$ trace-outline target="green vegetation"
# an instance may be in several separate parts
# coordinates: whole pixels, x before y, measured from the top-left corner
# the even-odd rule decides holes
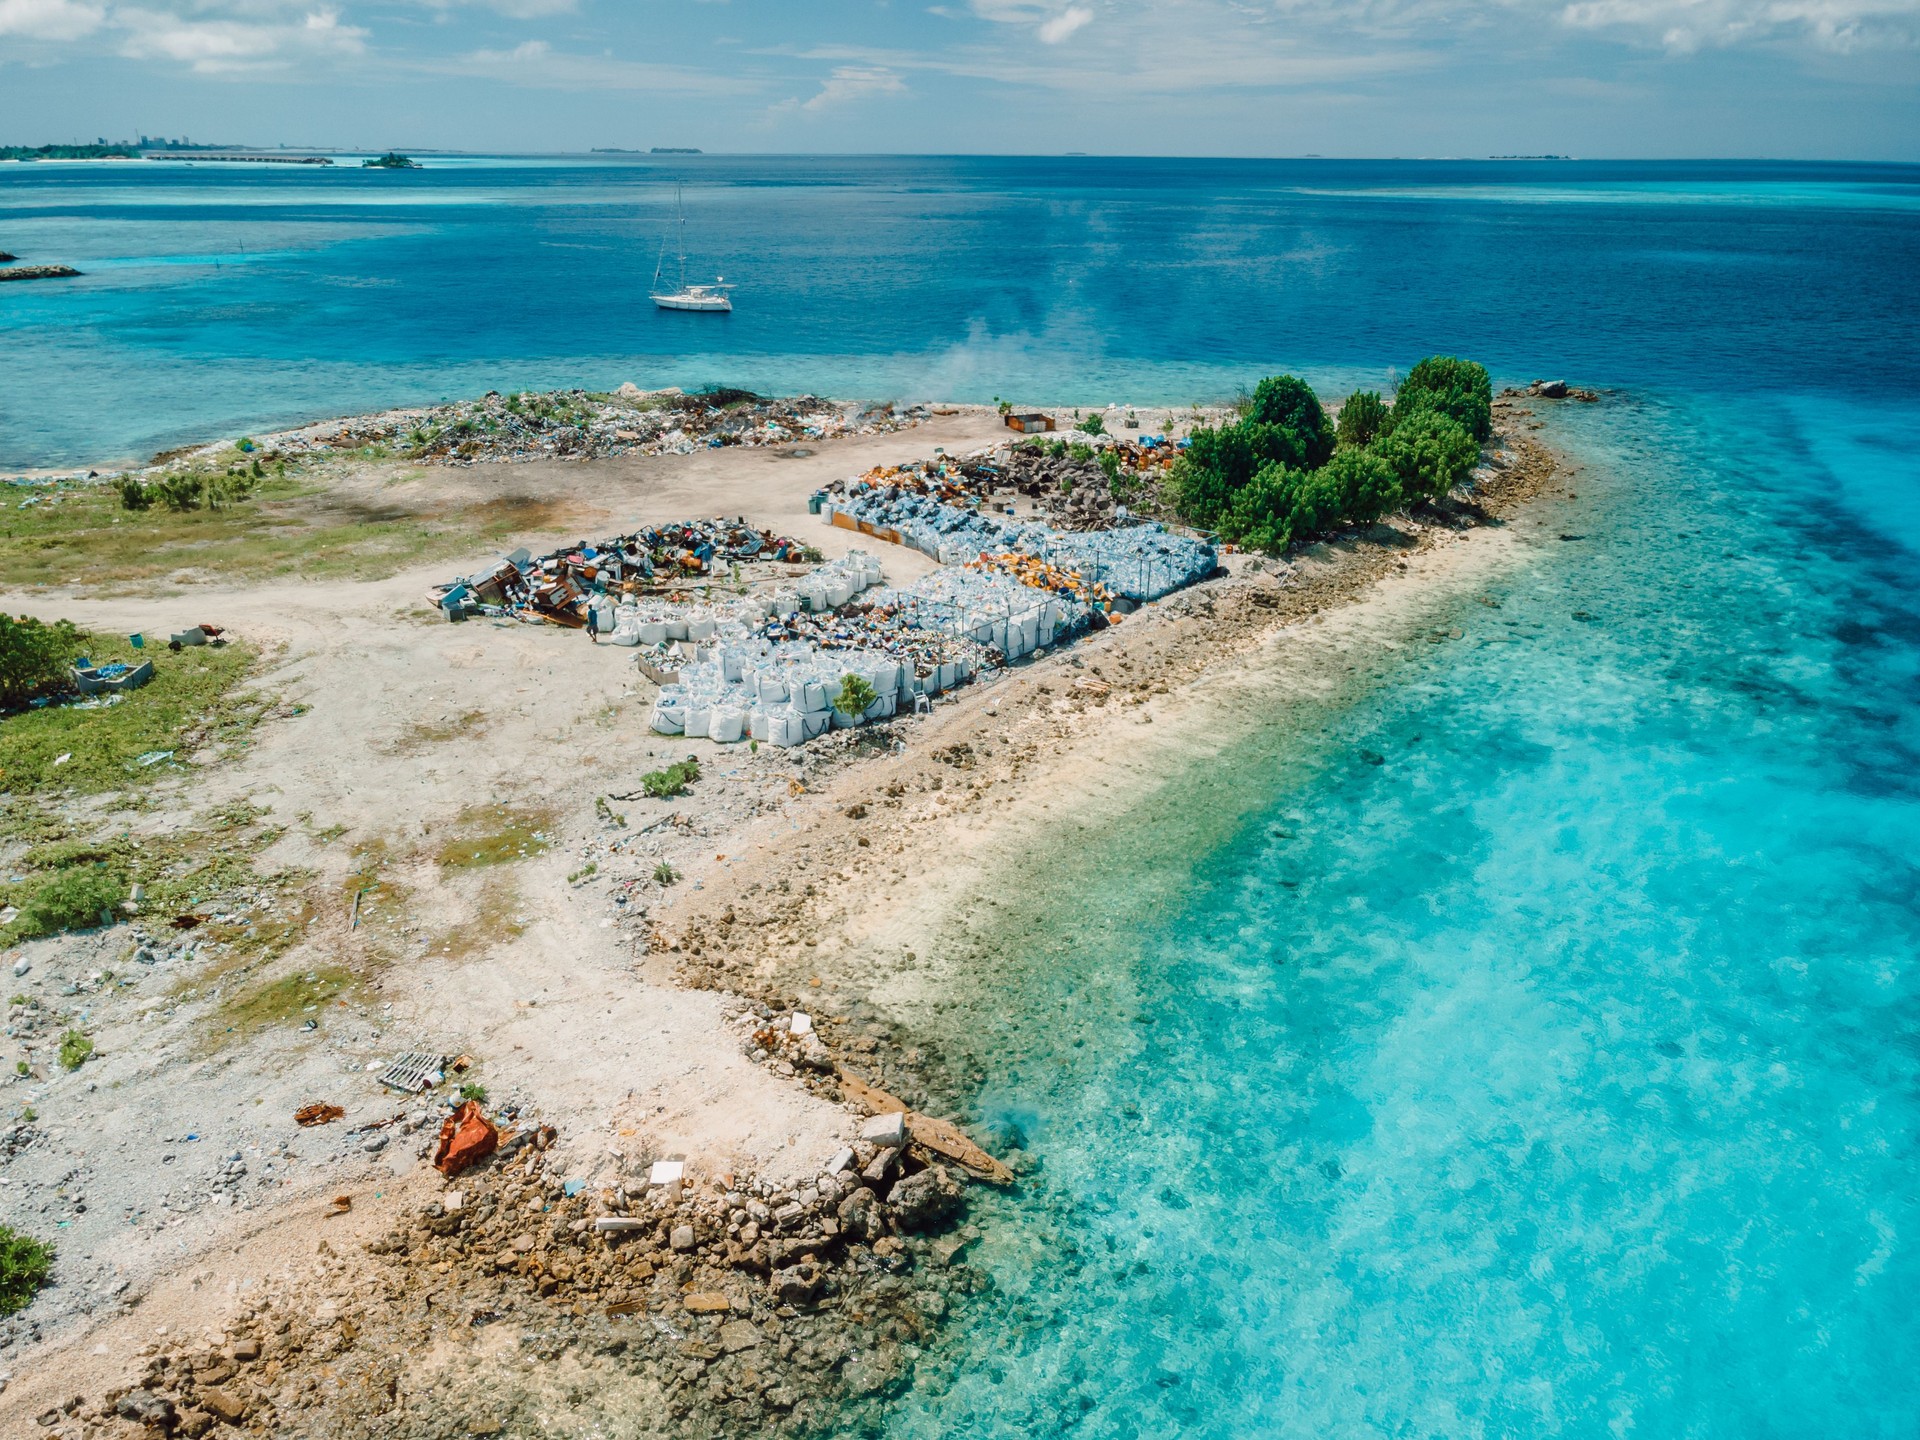
[[[309,1014],[359,992],[362,977],[342,967],[323,967],[276,979],[231,995],[216,1008],[215,1017],[219,1024],[242,1035],[261,1028],[297,1021]]]
[[[553,824],[552,812],[543,808],[519,807],[496,804],[462,809],[457,822],[463,832],[444,842],[436,858],[443,869],[456,870],[487,867],[516,861],[538,855],[551,847],[552,841],[545,832]]]
[[[1340,410],[1336,428],[1337,443],[1344,447],[1363,447],[1372,443],[1387,427],[1390,409],[1377,392],[1359,391],[1351,395]]]
[[[872,686],[864,677],[850,673],[842,678],[840,691],[833,703],[834,710],[852,719],[860,719],[879,697]]]
[[[659,770],[648,772],[641,777],[641,787],[645,794],[652,798],[671,798],[682,793],[689,784],[700,779],[699,763],[693,756]]]
[[[590,861],[584,866],[568,875],[567,880],[570,885],[581,883],[597,874],[599,869],[597,861]]]
[[[257,656],[244,642],[186,648],[176,653],[136,650],[126,637],[83,633],[67,625],[40,627],[41,664],[57,655],[62,670],[82,653],[97,663],[155,661],[156,674],[148,684],[96,709],[59,704],[0,718],[0,790],[16,797],[59,790],[92,794],[144,785],[167,771],[167,751],[182,759],[204,747],[240,744],[271,706],[269,700],[244,686]]]
[[[137,159],[140,153],[133,145],[122,143],[107,144],[53,144],[34,147],[18,146],[0,146],[0,160],[26,161],[116,158]],[[0,1308],[0,1314],[7,1313]]]
[[[478,1083],[469,1081],[460,1085],[458,1089],[458,1095],[461,1100],[484,1104],[488,1098],[488,1093],[485,1087]]]
[[[59,621],[48,625],[28,615],[16,618],[0,615],[0,710],[16,709],[33,699],[67,689],[72,684],[69,669],[85,636],[71,622]]]
[[[476,546],[563,527],[570,514],[567,503],[548,496],[512,495],[476,502],[408,502],[408,492],[391,483],[361,499],[331,469],[316,465],[311,472],[234,447],[223,459],[138,479],[83,485],[64,482],[14,488],[26,505],[0,513],[0,586],[22,588],[84,584],[95,593],[131,593],[192,573],[212,573],[238,584],[272,577],[378,579],[416,563],[468,555]]]
[[[1485,443],[1491,433],[1492,393],[1489,374],[1480,364],[1446,356],[1433,356],[1416,364],[1398,389],[1393,406],[1396,427],[1402,417],[1418,411],[1434,411],[1458,423],[1476,443]]]
[[[679,875],[669,863],[663,860],[655,868],[652,873],[653,880],[663,886],[671,885],[679,879]]]
[[[1278,553],[1295,539],[1311,537],[1348,524],[1370,524],[1403,505],[1440,499],[1472,472],[1482,442],[1491,432],[1491,386],[1486,371],[1474,362],[1431,356],[1414,367],[1390,408],[1373,392],[1357,392],[1343,408],[1337,431],[1308,385],[1293,376],[1266,377],[1242,407],[1242,418],[1228,425],[1198,428],[1171,473],[1171,488],[1183,518],[1248,548]]]
[[[1078,429],[1087,434],[1096,435],[1105,433],[1103,417],[1099,412],[1094,412],[1076,422]]]
[[[0,1317],[9,1316],[23,1309],[48,1281],[55,1253],[53,1248],[5,1224],[0,1224]]]
[[[95,1047],[91,1038],[78,1028],[69,1028],[63,1036],[58,1053],[59,1062],[64,1070],[71,1072],[77,1070],[93,1055]]]
[[[410,158],[395,152],[390,151],[380,157],[362,162],[362,168],[397,169],[417,169],[424,168]]]
[[[19,914],[3,933],[14,939],[25,939],[70,930],[81,930],[108,923],[128,891],[123,880],[99,862],[60,869],[36,888],[19,907]]]

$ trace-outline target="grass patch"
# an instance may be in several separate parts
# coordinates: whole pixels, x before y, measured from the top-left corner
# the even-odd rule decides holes
[[[130,511],[114,486],[19,487],[22,498],[41,501],[0,515],[0,586],[31,588],[80,583],[97,593],[127,593],[185,572],[217,572],[223,579],[243,581],[274,577],[381,579],[408,567],[463,555],[478,544],[561,527],[571,512],[565,504],[545,497],[500,497],[474,504],[445,506],[365,505],[330,491],[323,473],[291,471],[258,479],[242,503],[176,510],[161,502]]]
[[[64,1070],[71,1072],[77,1070],[94,1054],[95,1046],[91,1038],[78,1028],[71,1028],[63,1035],[58,1054],[59,1062]]]
[[[330,1004],[360,996],[364,978],[344,967],[330,966],[295,973],[234,993],[220,1002],[213,1015],[218,1023],[243,1036],[260,1029],[302,1022]]]
[[[52,1247],[5,1224],[0,1224],[0,1317],[9,1316],[25,1308],[49,1279],[55,1252]]]
[[[114,909],[136,883],[146,887],[141,913],[161,918],[214,906],[229,893],[284,890],[307,877],[296,871],[264,873],[255,867],[259,854],[278,839],[281,831],[257,824],[264,812],[241,802],[212,813],[208,829],[137,840],[126,831],[82,838],[64,834],[30,847],[7,864],[0,878],[0,904],[16,905],[21,913],[0,934],[3,943],[64,929],[87,928],[98,923],[100,909]],[[204,938],[230,943],[252,958],[279,954],[299,941],[311,916],[305,904],[293,907],[256,908],[248,919],[202,926]]]
[[[96,662],[154,660],[156,674],[148,685],[124,695],[117,703],[91,708],[61,705],[25,710],[0,719],[0,789],[14,796],[62,790],[91,794],[143,785],[172,772],[171,767],[202,747],[240,744],[270,708],[268,700],[244,687],[257,653],[244,643],[187,648],[176,654],[154,645],[137,652],[125,637],[87,635],[83,653]],[[174,760],[140,764],[141,758],[172,750]]]
[[[83,930],[111,922],[115,911],[128,892],[125,883],[113,872],[100,864],[83,864],[61,869],[37,885],[19,907],[20,913],[4,932],[13,939],[25,939],[71,930]]]
[[[454,871],[494,866],[533,857],[551,848],[552,840],[546,832],[553,822],[553,813],[547,809],[496,804],[462,809],[457,821],[460,832],[443,843],[436,858],[442,869]]]

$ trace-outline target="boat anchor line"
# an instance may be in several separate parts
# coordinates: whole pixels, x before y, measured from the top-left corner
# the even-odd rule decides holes
[[[685,220],[681,190],[676,186],[676,228],[679,238],[678,256],[679,286],[675,291],[662,291],[661,282],[668,239],[664,235],[650,296],[659,309],[680,311],[728,313],[733,309],[728,287],[723,276],[717,276],[713,284],[688,284],[686,278]]]

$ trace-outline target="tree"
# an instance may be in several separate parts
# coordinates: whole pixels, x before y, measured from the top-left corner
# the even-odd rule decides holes
[[[82,632],[70,622],[62,621],[46,624],[33,617],[12,618],[0,614],[0,706],[11,710],[41,695],[65,688],[69,682],[69,666],[84,638]]]
[[[1434,410],[1418,410],[1409,415],[1397,418],[1392,433],[1376,443],[1375,452],[1395,471],[1403,497],[1410,502],[1439,499],[1470,474],[1479,457],[1479,447],[1466,429],[1455,420]]]
[[[835,709],[852,720],[859,720],[874,703],[878,696],[871,684],[863,677],[857,674],[850,673],[842,678],[840,691],[833,703]]]
[[[1337,440],[1341,446],[1363,447],[1369,444],[1388,428],[1389,408],[1376,391],[1357,391],[1348,398],[1339,412],[1336,430]]]
[[[1337,451],[1323,472],[1338,492],[1340,512],[1347,520],[1365,524],[1374,522],[1398,507],[1401,502],[1401,485],[1395,470],[1381,455],[1365,449],[1344,448]]]
[[[1416,364],[1398,390],[1394,404],[1394,423],[1396,428],[1402,415],[1430,409],[1457,421],[1476,443],[1484,443],[1491,434],[1491,385],[1487,370],[1477,363],[1448,356],[1429,356]]]
[[[1102,416],[1099,412],[1091,412],[1083,419],[1077,422],[1077,428],[1090,435],[1098,435],[1104,433],[1104,422]]]
[[[1254,425],[1273,427],[1285,434],[1284,447],[1293,453],[1283,454],[1277,437],[1269,438],[1266,459],[1282,459],[1298,468],[1312,470],[1324,465],[1334,449],[1334,430],[1314,392],[1305,382],[1290,374],[1263,378],[1256,387],[1247,417]]]

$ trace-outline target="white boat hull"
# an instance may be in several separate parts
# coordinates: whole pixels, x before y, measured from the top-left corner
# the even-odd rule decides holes
[[[653,300],[657,307],[664,310],[703,312],[732,312],[731,298],[723,295],[653,295]]]

